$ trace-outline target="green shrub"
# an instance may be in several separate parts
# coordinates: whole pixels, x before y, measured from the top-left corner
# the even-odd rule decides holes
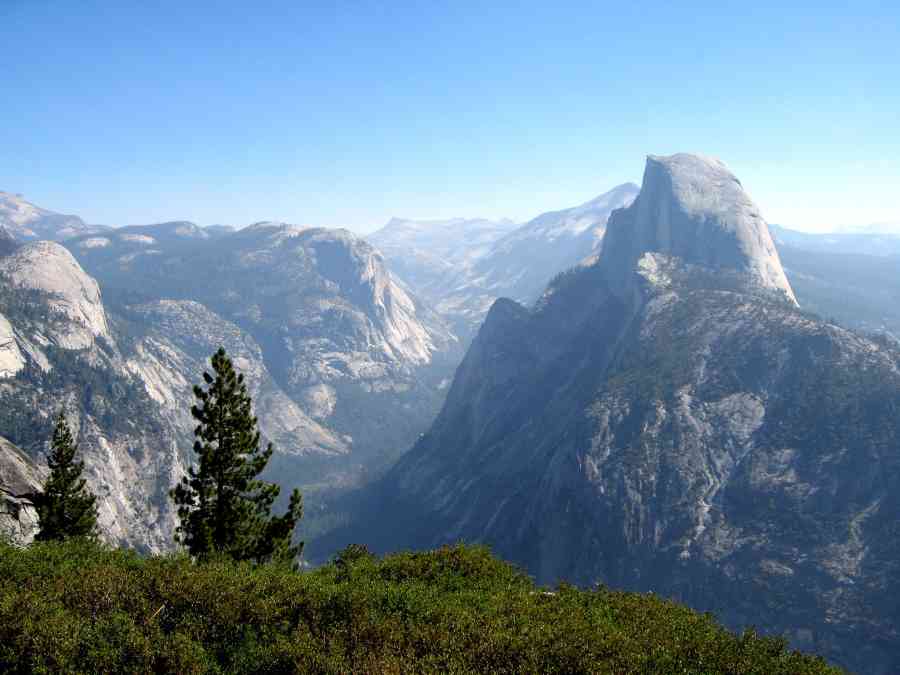
[[[183,556],[143,557],[81,541],[33,545],[24,551],[0,544],[0,672],[349,673],[473,673],[834,673],[819,659],[788,651],[783,641],[750,633],[737,636],[723,629],[710,617],[657,597],[598,589],[590,592],[563,585],[552,591],[535,587],[526,576],[480,547],[458,546],[422,553],[401,553],[379,560],[360,546],[344,550],[334,563],[303,574],[277,564],[259,566],[219,559],[198,566]]]

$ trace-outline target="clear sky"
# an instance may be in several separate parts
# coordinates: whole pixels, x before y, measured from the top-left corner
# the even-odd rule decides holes
[[[39,205],[113,225],[187,219],[203,224],[242,224],[265,219],[372,230],[393,215],[422,218],[469,216],[530,218],[542,211],[575,205],[627,180],[640,181],[644,155],[688,151],[719,156],[739,176],[769,221],[812,230],[900,218],[900,3],[894,2],[637,2],[365,2],[121,0],[0,0],[0,189],[20,193]]]

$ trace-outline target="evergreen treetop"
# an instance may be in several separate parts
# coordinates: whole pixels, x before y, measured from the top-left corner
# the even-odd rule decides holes
[[[170,494],[178,507],[180,523],[176,533],[176,540],[186,547],[192,556],[202,558],[222,553],[233,559],[263,562],[274,559],[291,560],[300,554],[302,543],[292,547],[291,541],[295,525],[302,515],[302,500],[298,489],[293,491],[287,512],[281,516],[271,516],[271,509],[281,490],[278,485],[257,479],[274,452],[271,442],[262,450],[258,421],[252,411],[252,401],[242,375],[236,372],[224,349],[220,348],[211,359],[213,374],[203,372],[204,387],[194,386],[197,403],[190,410],[196,422],[194,450],[198,461]]]
[[[50,473],[45,483],[43,492],[36,497],[36,508],[39,520],[39,531],[35,539],[40,541],[61,540],[73,537],[95,538],[97,534],[97,516],[96,497],[86,488],[86,481],[82,476],[84,465],[83,461],[75,461],[77,448],[63,410],[58,417],[51,443],[51,453],[48,460]]]

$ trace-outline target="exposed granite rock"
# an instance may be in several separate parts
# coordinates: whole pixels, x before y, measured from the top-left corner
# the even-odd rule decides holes
[[[344,441],[310,417],[279,388],[266,368],[261,349],[255,340],[233,323],[226,321],[199,303],[191,301],[160,300],[155,302],[132,306],[125,310],[129,319],[139,321],[147,332],[131,345],[132,352],[127,361],[128,369],[144,382],[150,395],[186,430],[194,426],[187,403],[193,399],[192,389],[203,371],[209,369],[208,358],[220,346],[225,348],[238,370],[244,375],[254,402],[262,433],[275,444],[279,452],[294,454],[316,453],[329,454],[344,454],[350,451]]]
[[[15,375],[25,367],[25,359],[15,337],[12,326],[4,316],[0,313],[0,379],[11,377]]]
[[[368,469],[407,449],[436,412],[444,394],[439,384],[455,364],[456,340],[440,319],[393,281],[376,250],[346,232],[302,229],[278,224],[259,224],[240,232],[208,232],[190,223],[175,222],[91,234],[68,241],[69,250],[50,241],[25,244],[0,260],[0,430],[38,462],[46,453],[54,415],[65,406],[83,454],[89,486],[99,497],[99,523],[107,540],[154,551],[171,548],[175,517],[168,494],[190,460],[192,385],[198,381],[212,352],[223,345],[246,376],[263,433],[278,449],[268,474],[285,487],[326,487],[360,480]],[[114,300],[104,303],[97,282],[81,268],[69,249],[83,258],[107,281]]]
[[[0,304],[6,324],[0,327],[7,340],[2,353],[7,366],[0,375],[0,433],[11,440],[38,465],[46,455],[56,413],[65,407],[85,463],[85,474],[89,487],[98,496],[99,524],[106,540],[157,552],[171,547],[175,516],[166,492],[184,472],[183,455],[190,429],[150,398],[143,382],[131,374],[118,342],[111,331],[96,281],[89,277],[65,248],[47,241],[26,245],[11,256],[0,259]]]
[[[9,230],[7,230],[4,226],[0,225],[0,257],[8,255],[15,251],[18,247],[19,243]]]
[[[33,497],[41,491],[44,474],[27,456],[5,439],[0,436],[0,536],[17,545],[26,545],[32,541],[38,530],[39,523]]]
[[[48,324],[45,336],[58,346],[68,349],[82,349],[90,347],[98,337],[109,339],[110,335],[105,311],[97,282],[85,273],[76,260],[66,248],[53,242],[43,241],[23,246],[10,255],[0,258],[0,274],[5,278],[4,282],[22,288],[38,291],[47,295],[47,304],[51,311],[65,316],[70,320]]]
[[[259,223],[239,231],[212,235],[183,223],[125,228],[102,235],[109,245],[92,245],[92,237],[75,239],[66,244],[114,297],[117,310],[163,299],[198,302],[231,325],[260,349],[261,361],[271,379],[260,390],[260,406],[280,410],[281,432],[270,429],[283,453],[297,455],[319,454],[316,471],[322,471],[321,455],[335,455],[326,471],[355,473],[373,461],[381,463],[408,448],[436,414],[444,394],[439,383],[448,378],[461,353],[459,343],[440,317],[398,284],[387,269],[379,252],[347,231],[296,227],[278,223]],[[303,475],[299,465],[284,475]],[[143,322],[150,327],[159,317],[148,317]],[[277,417],[260,413],[264,423]],[[288,429],[298,431],[291,439]]]
[[[678,154],[668,157],[649,156],[647,161],[641,193],[630,207],[614,214],[611,219],[600,262],[614,288],[621,288],[631,279],[638,260],[647,252],[657,252],[677,257],[685,263],[740,272],[749,286],[780,292],[796,304],[796,299],[786,277],[766,222],[735,176],[717,159],[685,154]]]
[[[60,241],[74,236],[106,229],[102,227],[88,225],[78,216],[60,214],[37,206],[29,202],[21,195],[0,191],[0,224],[15,240],[28,241],[43,239]]]

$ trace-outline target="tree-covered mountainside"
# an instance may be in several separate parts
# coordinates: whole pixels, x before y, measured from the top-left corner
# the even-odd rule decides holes
[[[850,251],[843,251],[838,248],[821,248],[810,242],[829,238],[824,235],[809,236],[799,241],[801,246],[779,243],[779,251],[787,274],[802,306],[806,309],[846,326],[871,332],[885,331],[900,337],[900,253],[879,255]],[[900,237],[894,237],[894,246],[900,249]]]
[[[130,552],[107,550],[78,541],[61,544],[37,544],[23,550],[0,543],[0,668],[3,672],[342,673],[665,673],[791,675],[838,673],[817,658],[788,651],[783,642],[751,633],[731,634],[711,618],[656,596],[616,592],[602,587],[587,591],[564,585],[551,590],[538,587],[519,571],[492,557],[485,549],[458,546],[425,553],[402,553],[378,560],[357,547],[346,550],[334,562],[311,572],[296,573],[286,566],[238,564],[224,559],[196,566],[186,557],[142,558]]]
[[[630,208],[613,214],[598,264],[560,276],[533,310],[503,299],[493,307],[456,374],[444,408],[431,429],[384,479],[349,502],[350,524],[311,543],[313,554],[356,541],[384,550],[433,546],[460,539],[489,543],[499,555],[522,565],[544,583],[564,579],[588,586],[598,582],[675,597],[698,609],[714,611],[729,627],[759,625],[849,667],[875,673],[897,672],[899,610],[892,599],[900,588],[900,501],[894,488],[900,481],[900,351],[892,340],[866,337],[809,315],[797,307],[766,225],[736,179],[716,160],[679,156],[649,159],[641,194]]]

